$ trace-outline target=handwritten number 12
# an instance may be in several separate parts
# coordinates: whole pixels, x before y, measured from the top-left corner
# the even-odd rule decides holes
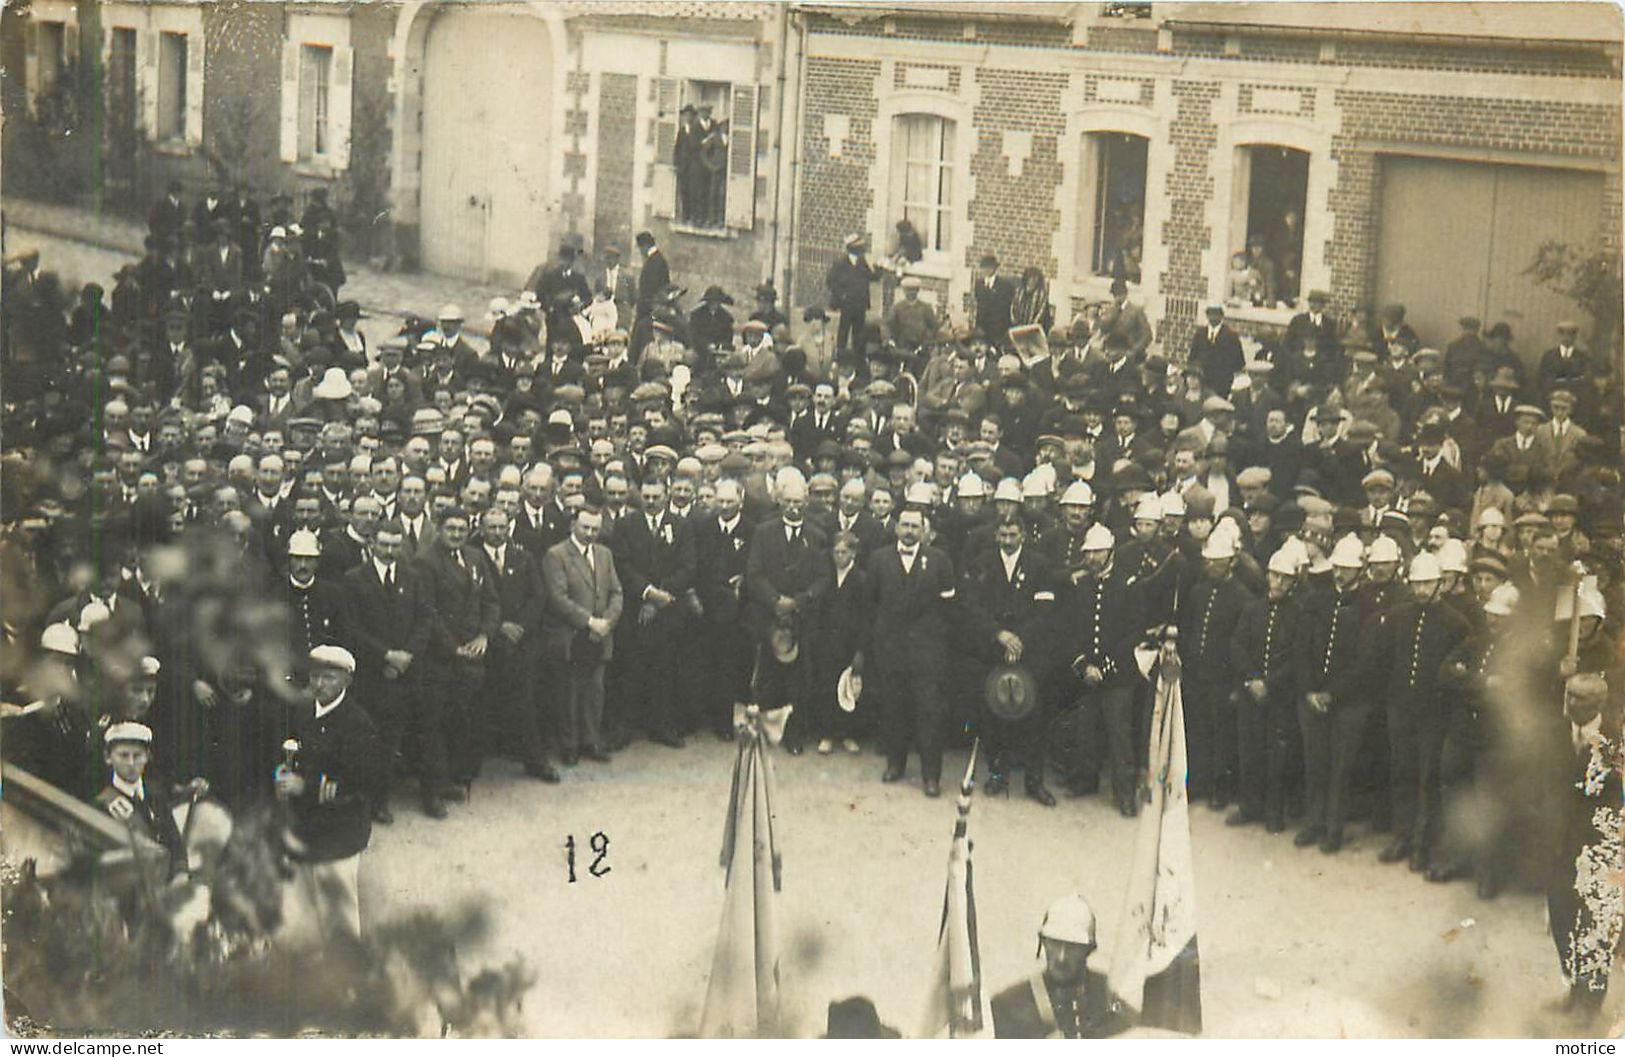
[[[607,857],[610,842],[608,836],[601,831],[593,834],[589,841],[590,848],[595,854],[586,871],[593,877],[601,878],[611,872],[611,867],[604,861]],[[576,883],[576,840],[573,834],[569,834],[566,840],[568,883]]]

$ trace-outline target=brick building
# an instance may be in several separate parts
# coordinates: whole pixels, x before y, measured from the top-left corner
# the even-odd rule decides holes
[[[938,5],[832,3],[799,7],[804,46],[794,262],[798,302],[818,299],[826,266],[849,232],[864,232],[879,246],[905,215],[921,233],[925,258],[913,268],[940,301],[963,313],[974,263],[986,251],[997,254],[1007,275],[1034,264],[1048,275],[1058,313],[1106,299],[1112,273],[1125,274],[1165,345],[1180,349],[1206,302],[1226,299],[1230,256],[1254,238],[1299,266],[1278,278],[1277,304],[1234,306],[1243,326],[1286,322],[1293,302],[1314,288],[1328,288],[1342,313],[1359,304],[1403,301],[1424,341],[1443,344],[1464,313],[1510,322],[1525,354],[1537,352],[1573,305],[1522,275],[1545,238],[1617,247],[1620,221],[1620,15],[1611,5],[1461,4],[999,4],[975,11]]]
[[[739,298],[770,276],[796,307],[822,302],[824,273],[848,233],[865,232],[881,251],[903,217],[921,234],[927,296],[964,312],[974,261],[992,251],[1011,275],[1030,265],[1046,272],[1060,317],[1106,298],[1112,274],[1124,274],[1166,346],[1179,349],[1205,302],[1228,298],[1231,254],[1254,241],[1280,265],[1271,302],[1233,307],[1242,327],[1284,322],[1308,289],[1330,289],[1339,310],[1402,300],[1425,341],[1444,343],[1461,313],[1510,322],[1526,355],[1537,351],[1572,305],[1523,274],[1541,241],[1553,239],[1618,249],[1620,218],[1621,27],[1613,4],[1388,4],[1016,3],[528,2],[255,3],[243,0],[35,0],[0,17],[0,62],[8,114],[44,114],[76,67],[102,108],[75,138],[40,127],[26,152],[7,121],[7,193],[74,192],[103,206],[111,188],[136,212],[173,176],[194,195],[221,177],[246,180],[259,192],[327,187],[348,219],[355,253],[390,255],[398,264],[511,287],[567,237],[596,252],[651,227],[691,293],[717,282]]]

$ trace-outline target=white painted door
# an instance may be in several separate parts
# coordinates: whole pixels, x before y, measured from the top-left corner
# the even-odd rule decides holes
[[[425,269],[464,278],[512,284],[522,281],[537,262],[548,256],[550,227],[549,169],[552,156],[548,141],[552,80],[551,46],[545,24],[519,8],[503,7],[453,9],[439,15],[428,31],[424,71],[421,249]]]

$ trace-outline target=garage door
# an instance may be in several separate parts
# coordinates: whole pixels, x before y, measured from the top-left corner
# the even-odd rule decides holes
[[[1581,315],[1573,302],[1533,282],[1525,273],[1543,242],[1552,240],[1591,245],[1601,235],[1603,175],[1572,170],[1390,156],[1383,159],[1377,290],[1377,303],[1401,302],[1407,306],[1407,317],[1425,344],[1441,347],[1457,332],[1457,319],[1466,314],[1478,315],[1486,325],[1503,320],[1512,327],[1517,349],[1533,358],[1552,341],[1557,321]]]
[[[429,28],[424,66],[421,252],[426,269],[478,281],[521,282],[547,252],[550,214],[548,191],[551,96],[551,48],[546,27],[535,17],[509,8],[472,9],[440,13]]]

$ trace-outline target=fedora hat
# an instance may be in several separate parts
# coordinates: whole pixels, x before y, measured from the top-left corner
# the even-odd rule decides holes
[[[993,669],[988,676],[984,688],[987,703],[990,711],[1000,719],[1013,722],[1025,719],[1038,708],[1038,687],[1033,675],[1022,665],[1001,665]]]

